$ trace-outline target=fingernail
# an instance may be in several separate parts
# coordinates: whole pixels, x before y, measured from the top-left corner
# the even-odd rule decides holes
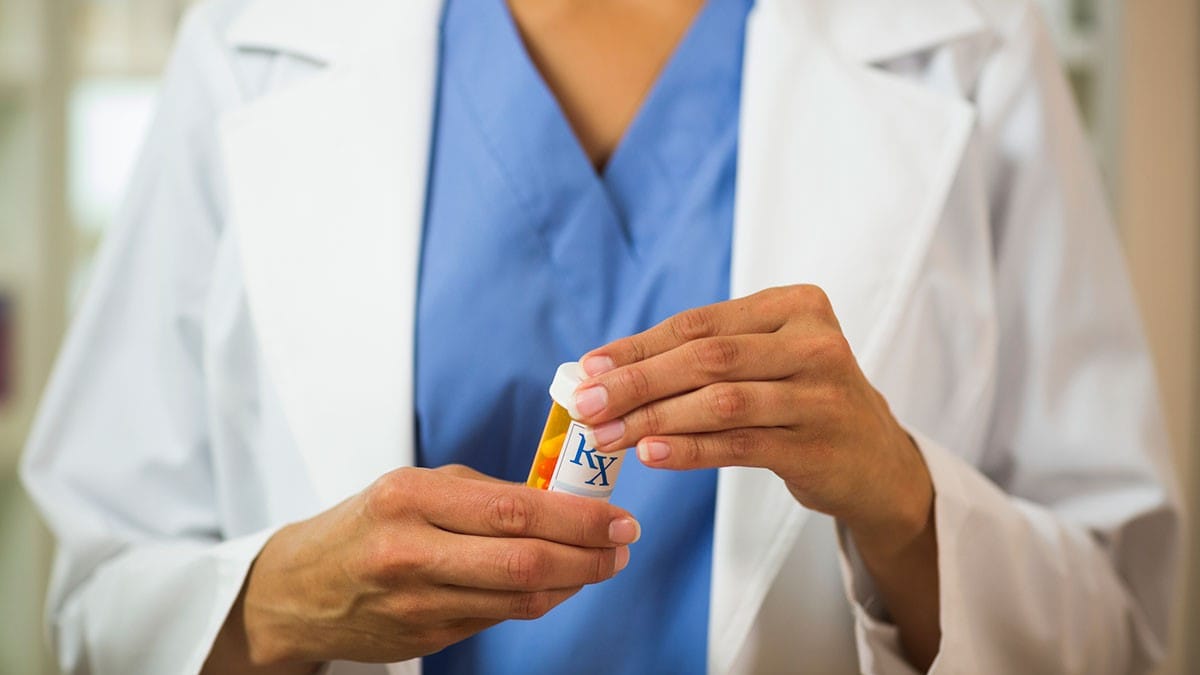
[[[625,545],[636,542],[640,537],[640,525],[637,521],[630,518],[619,518],[611,522],[609,530],[610,539],[614,544]]]
[[[628,564],[630,557],[630,552],[628,546],[621,546],[616,549],[615,556],[614,574],[623,570]]]
[[[580,414],[586,417],[600,412],[607,406],[608,400],[608,394],[606,388],[602,386],[591,386],[575,392],[575,404]]]
[[[587,357],[580,363],[588,376],[596,376],[613,370],[615,366],[613,359],[607,356],[599,355]]]
[[[640,444],[637,449],[639,459],[643,462],[657,462],[667,459],[670,455],[671,451],[668,444],[660,441],[647,441]]]
[[[604,446],[619,439],[624,435],[625,427],[623,420],[618,419],[607,422],[595,427],[593,431],[597,446]]]

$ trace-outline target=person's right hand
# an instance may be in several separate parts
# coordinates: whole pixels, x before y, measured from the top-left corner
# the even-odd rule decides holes
[[[267,542],[251,570],[240,601],[249,658],[254,664],[313,664],[336,659],[366,662],[396,662],[432,653],[506,619],[537,619],[586,585],[609,579],[628,564],[630,544],[638,538],[641,528],[628,512],[597,500],[536,490],[492,479],[460,465],[435,470],[404,468],[389,472],[359,494],[310,519],[284,527]]]

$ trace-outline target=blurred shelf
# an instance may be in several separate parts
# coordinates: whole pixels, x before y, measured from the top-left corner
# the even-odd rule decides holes
[[[156,78],[160,76],[170,54],[170,41],[160,38],[156,47],[141,46],[136,49],[128,49],[122,45],[96,44],[78,56],[73,79],[78,80],[92,78]]]
[[[11,100],[17,100],[25,98],[32,89],[32,85],[25,81],[0,77],[0,102]]]
[[[0,61],[0,97],[6,98],[23,97],[33,94],[38,86],[36,72],[26,66],[19,66],[12,63]]]
[[[165,58],[161,59],[152,59],[131,63],[111,64],[93,63],[82,69],[76,76],[76,80],[95,79],[140,78],[159,78],[162,74]]]
[[[11,412],[0,412],[0,475],[15,472],[19,466],[24,443],[24,439],[27,432],[26,415],[21,414],[22,411],[15,410]]]

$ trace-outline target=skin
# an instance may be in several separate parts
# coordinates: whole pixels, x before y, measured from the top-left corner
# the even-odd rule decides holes
[[[658,75],[703,4],[703,0],[605,0],[509,0],[510,9],[529,54],[555,96],[585,152],[595,167],[602,167],[614,151]]]
[[[636,446],[639,459],[652,469],[681,470],[730,466],[762,467],[777,473],[800,504],[835,517],[847,528],[898,629],[906,654],[913,665],[926,670],[936,655],[939,643],[937,546],[934,527],[932,481],[919,451],[859,368],[825,294],[815,286],[791,286],[684,312],[645,332],[613,342],[587,354],[581,362],[590,376],[576,392],[576,403],[586,422],[594,426],[600,452]]]
[[[887,606],[912,663],[924,669],[933,659],[939,641],[936,550],[932,518],[932,484],[919,453],[859,370],[823,293],[799,286],[684,313],[651,330],[593,351],[583,363],[592,376],[580,390],[605,391],[605,403],[587,419],[616,433],[605,449],[635,446],[647,467],[670,470],[732,465],[765,466],[780,475],[799,502],[834,516],[847,526]],[[210,652],[204,674],[312,673],[327,659],[392,662],[429,654],[504,620],[537,618],[590,583],[605,581],[623,568],[641,530],[631,515],[617,507],[564,494],[540,492],[488,478],[462,466],[432,470],[405,468],[386,474],[361,493],[323,513],[280,529],[263,547]],[[530,55],[559,102],[589,159],[599,168],[606,162],[703,0],[510,0],[511,11]],[[669,447],[670,455],[658,458],[653,449]]]

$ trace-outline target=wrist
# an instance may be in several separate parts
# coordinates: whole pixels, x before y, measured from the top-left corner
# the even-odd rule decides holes
[[[306,675],[316,672],[321,664],[304,659],[300,646],[295,639],[301,631],[289,629],[281,619],[287,618],[279,610],[288,604],[272,601],[272,590],[279,587],[280,575],[274,561],[282,548],[284,559],[287,559],[288,538],[295,525],[289,525],[281,529],[270,538],[249,570],[242,593],[231,612],[231,619],[235,612],[244,642],[248,661],[256,667],[258,672],[282,675]]]
[[[934,491],[931,477],[918,448],[910,436],[901,429],[897,428],[899,435],[896,444],[902,470],[891,472],[893,488],[884,492],[889,496],[885,504],[875,516],[845,523],[861,554],[866,558],[882,562],[894,559],[934,533]]]
[[[251,646],[252,642],[247,626],[245,607],[246,588],[244,587],[228,613],[201,671],[202,675],[310,675],[316,672],[318,666],[309,664],[274,662],[263,659],[261,655],[256,655]]]

